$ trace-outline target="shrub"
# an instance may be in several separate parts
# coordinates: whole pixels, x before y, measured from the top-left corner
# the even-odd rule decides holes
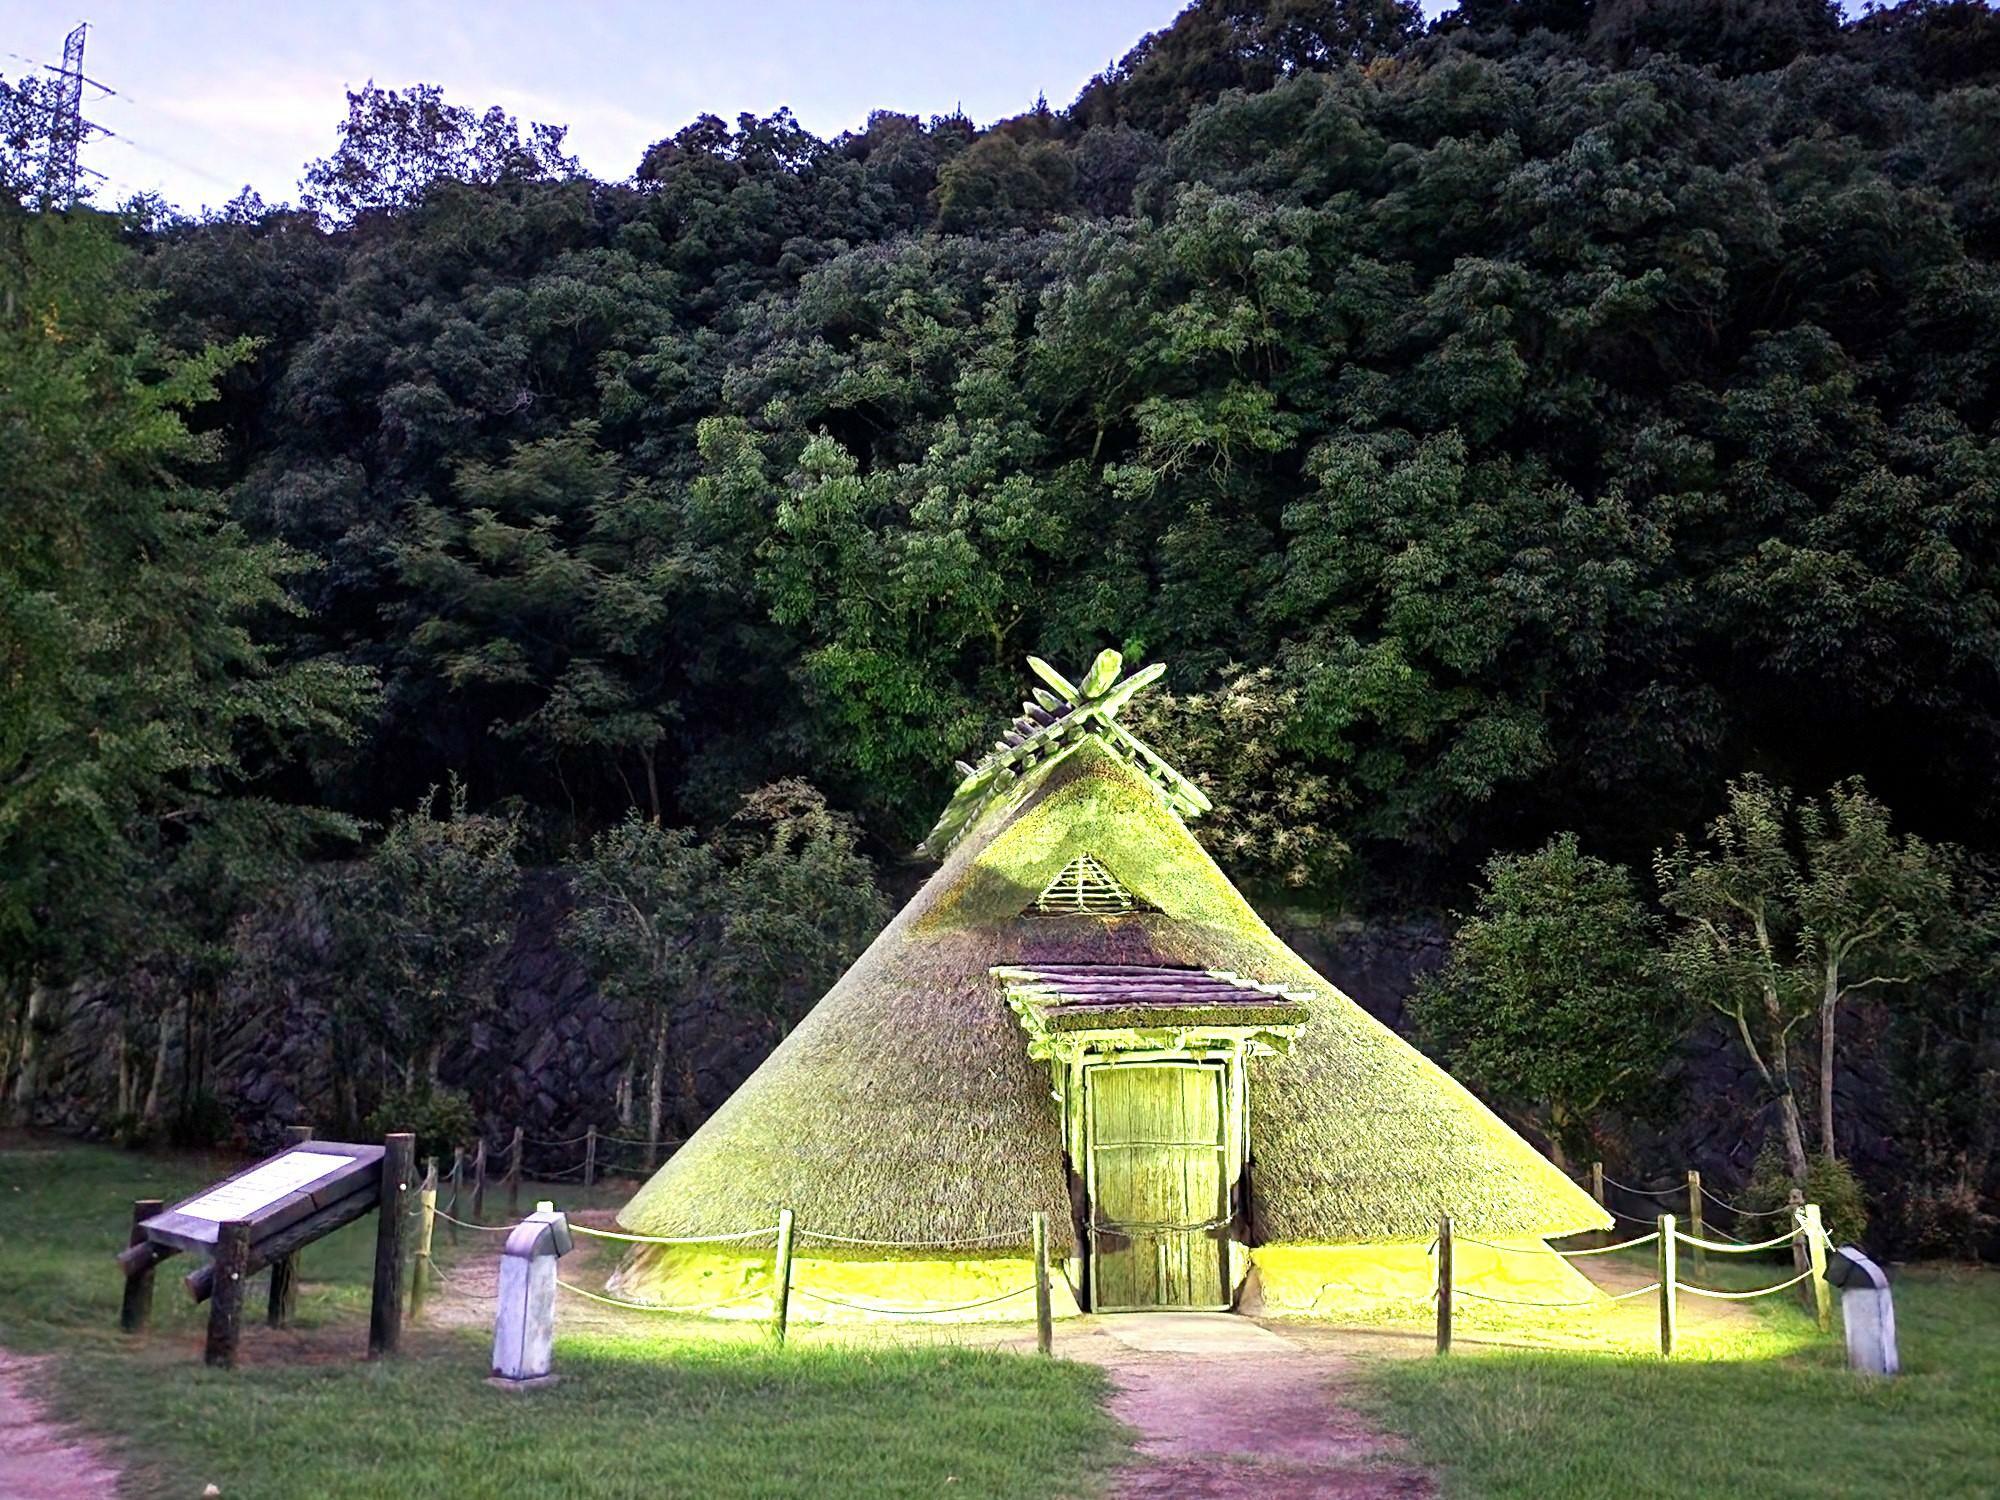
[[[1976,1260],[2000,1238],[2000,1217],[1983,1198],[1964,1154],[1948,1160],[1933,1157],[1925,1162],[1911,1187],[1904,1208],[1904,1231],[1916,1255]]]
[[[1811,1159],[1802,1189],[1806,1202],[1819,1204],[1825,1233],[1836,1243],[1862,1243],[1869,1221],[1861,1182],[1849,1166],[1836,1158],[1821,1156]],[[1752,1175],[1739,1200],[1743,1209],[1763,1214],[1786,1206],[1790,1190],[1797,1185],[1786,1171],[1781,1153],[1775,1142],[1767,1143],[1754,1164]]]
[[[463,1092],[421,1082],[411,1086],[388,1091],[364,1124],[372,1139],[396,1132],[415,1133],[417,1158],[420,1163],[428,1156],[448,1157],[455,1146],[467,1145],[476,1135],[476,1120],[467,1096]]]
[[[205,1088],[196,1091],[176,1113],[170,1126],[169,1139],[174,1146],[181,1148],[212,1148],[222,1143],[232,1133],[233,1121],[229,1111],[215,1094]]]

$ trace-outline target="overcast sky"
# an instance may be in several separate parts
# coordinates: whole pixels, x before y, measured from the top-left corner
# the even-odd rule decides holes
[[[63,35],[78,19],[90,21],[84,71],[120,92],[110,98],[86,88],[86,114],[119,135],[87,142],[82,161],[109,177],[100,200],[151,188],[185,209],[224,202],[248,182],[272,203],[294,197],[301,164],[331,151],[349,87],[438,82],[452,102],[570,126],[569,147],[595,175],[618,179],[633,171],[645,147],[706,111],[727,117],[789,106],[806,127],[824,136],[861,124],[874,107],[928,115],[960,107],[980,124],[1021,111],[1041,92],[1058,108],[1144,33],[1168,24],[1185,0],[606,0],[565,4],[539,0],[276,0],[0,0],[0,72],[10,77],[60,60]]]

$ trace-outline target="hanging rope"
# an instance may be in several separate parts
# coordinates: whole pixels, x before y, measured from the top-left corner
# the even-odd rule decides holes
[[[1531,1308],[1566,1309],[1598,1306],[1605,1302],[1617,1302],[1659,1291],[1660,1284],[1656,1282],[1647,1286],[1623,1293],[1572,1301],[1551,1302],[1508,1299],[1495,1297],[1455,1286],[1452,1290],[1453,1297],[1469,1297],[1479,1301],[1505,1306]]]
[[[501,1225],[492,1225],[458,1219],[445,1211],[434,1207],[432,1211],[435,1218],[461,1228],[491,1233],[510,1233],[515,1226],[511,1224]]]
[[[1734,1292],[1709,1289],[1687,1283],[1677,1283],[1677,1290],[1718,1300],[1748,1300],[1786,1290],[1799,1284],[1813,1275],[1813,1270],[1809,1269],[1786,1281],[1772,1286],[1745,1292]]]
[[[1702,1191],[1705,1198],[1737,1215],[1747,1217],[1773,1217],[1790,1212],[1789,1205],[1771,1209],[1749,1209],[1731,1202],[1714,1193],[1704,1183]]]
[[[1454,1243],[1475,1245],[1505,1253],[1552,1256],[1565,1259],[1571,1259],[1612,1253],[1653,1242],[1659,1237],[1657,1229],[1651,1233],[1612,1245],[1572,1250],[1557,1250],[1546,1246],[1534,1247],[1504,1245],[1476,1239],[1454,1232]],[[1435,1251],[1435,1240],[1431,1248]]]
[[[745,1303],[766,1298],[767,1293],[754,1293],[706,1305],[671,1305],[629,1300],[596,1293],[557,1278],[557,1285],[574,1294],[605,1305],[634,1311],[681,1314],[702,1314]]]
[[[1680,1242],[1715,1253],[1746,1253],[1775,1248],[1792,1243],[1799,1233],[1796,1229],[1781,1236],[1762,1242],[1752,1244],[1734,1243],[1727,1244],[1702,1239],[1683,1233],[1676,1227],[1675,1236]]]
[[[1662,1199],[1673,1197],[1685,1191],[1685,1184],[1665,1189],[1654,1189],[1638,1187],[1621,1182],[1606,1175],[1603,1180],[1607,1185],[1638,1196],[1644,1196]]]
[[[1235,1223],[1235,1215],[1227,1215],[1204,1221],[1188,1223],[1158,1222],[1131,1222],[1106,1224],[1092,1221],[1088,1227],[1095,1233],[1125,1236],[1207,1232]]]
[[[797,1232],[799,1238],[853,1246],[901,1249],[956,1248],[1008,1243],[1025,1245],[1031,1236],[1031,1232],[1012,1230],[977,1236],[943,1239],[913,1240],[893,1240],[843,1235],[829,1232],[800,1228]]]
[[[677,1237],[641,1235],[591,1228],[573,1223],[569,1225],[574,1233],[594,1238],[632,1243],[664,1245],[680,1245],[737,1242],[777,1234],[776,1226],[771,1226],[724,1234]]]

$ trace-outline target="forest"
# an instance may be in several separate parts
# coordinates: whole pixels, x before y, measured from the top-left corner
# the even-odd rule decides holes
[[[1081,666],[1104,646],[1169,670],[1131,722],[1217,804],[1195,830],[1246,892],[1368,919],[1443,913],[1460,936],[1413,1008],[1424,1041],[1494,1102],[1573,1155],[1674,1108],[1674,1046],[1705,1026],[1755,1064],[1743,1129],[1796,1181],[1846,1155],[1834,1070],[1864,1054],[1896,1094],[1901,1172],[1861,1186],[1905,1246],[2000,1254],[2000,492],[2000,13],[1982,0],[1916,0],[1849,18],[1822,0],[1469,0],[1432,23],[1401,0],[1198,0],[1079,93],[992,124],[878,111],[861,130],[821,140],[783,111],[672,129],[616,182],[583,173],[558,122],[521,122],[425,85],[357,90],[288,204],[245,193],[218,210],[48,201],[46,85],[0,80],[0,1087],[23,1108],[50,994],[89,981],[121,995],[120,1130],[200,1124],[196,1035],[219,987],[288,977],[350,998],[352,1035],[388,1063],[356,1081],[353,1114],[434,1095],[439,1048],[486,1007],[522,869],[571,872],[567,940],[635,1016],[629,1077],[655,1137],[675,1107],[666,1017],[692,994],[794,1019],[883,920],[963,758],[1011,718],[1027,653]],[[325,939],[308,954],[246,939],[304,901]]]

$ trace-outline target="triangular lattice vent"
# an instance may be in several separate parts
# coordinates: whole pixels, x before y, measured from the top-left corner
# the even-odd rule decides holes
[[[1049,883],[1035,901],[1033,911],[1045,915],[1113,915],[1150,909],[1140,902],[1093,856],[1084,853],[1072,860]]]

